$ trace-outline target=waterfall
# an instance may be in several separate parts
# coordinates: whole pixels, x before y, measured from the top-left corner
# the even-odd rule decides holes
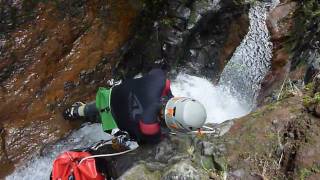
[[[271,64],[272,52],[272,44],[270,41],[270,37],[269,32],[267,28],[266,21],[268,11],[267,6],[271,6],[273,4],[261,3],[256,3],[249,11],[249,16],[250,22],[249,31],[235,51],[232,57],[226,66],[222,73],[219,85],[223,85],[231,91],[236,96],[241,100],[243,105],[249,107],[251,110],[255,105],[256,99],[259,91],[261,82],[270,68]]]
[[[172,92],[174,96],[186,97],[190,97],[195,99],[201,102],[204,106],[206,110],[207,114],[207,118],[206,123],[220,123],[227,120],[235,118],[240,117],[249,113],[251,110],[244,106],[240,103],[239,99],[232,95],[232,92],[227,89],[224,85],[215,86],[207,79],[189,75],[182,73],[180,73],[173,82],[171,86]]]
[[[243,116],[249,113],[255,105],[257,94],[260,88],[260,84],[270,67],[272,55],[272,44],[270,41],[270,36],[265,21],[267,16],[268,8],[266,3],[256,3],[249,11],[250,24],[248,33],[238,47],[222,73],[220,83],[216,87],[207,79],[188,75],[181,73],[173,80],[172,87],[172,91],[175,96],[186,96],[195,98],[204,104],[208,115],[207,122],[212,123],[220,123],[227,120]],[[85,147],[101,139],[111,138],[103,133],[101,127],[97,124],[85,126],[79,130],[74,132],[70,136],[56,144],[46,148],[46,152],[41,156],[36,156],[28,163],[23,167],[17,169],[14,173],[7,177],[8,180],[21,179],[29,180],[30,179],[49,179],[49,176],[54,158],[61,152],[69,149]]]
[[[276,0],[275,2],[267,3],[257,3],[249,9],[249,14],[250,24],[249,31],[235,51],[232,57],[221,74],[221,78],[219,83],[216,87],[212,85],[209,80],[181,73],[177,77],[173,84],[172,89],[174,95],[191,97],[200,101],[205,107],[208,115],[207,118],[207,123],[220,123],[226,120],[237,118],[248,114],[255,106],[256,99],[259,91],[261,82],[270,68],[272,55],[272,45],[266,23],[268,9],[276,6],[280,2]]]

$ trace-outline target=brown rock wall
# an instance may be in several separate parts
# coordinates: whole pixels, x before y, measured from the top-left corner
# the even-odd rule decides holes
[[[6,78],[0,78],[0,101],[0,122],[3,126],[2,148],[6,154],[0,153],[0,159],[8,159],[0,162],[0,167],[7,167],[27,159],[34,153],[41,150],[42,146],[55,141],[65,135],[75,124],[64,121],[60,114],[65,104],[69,104],[78,99],[84,100],[93,98],[98,85],[103,86],[103,80],[111,75],[111,65],[116,59],[111,60],[130,36],[132,32],[132,26],[139,12],[126,1],[116,1],[112,0],[102,1],[88,1],[82,13],[78,14],[63,14],[59,8],[51,3],[40,3],[37,8],[38,14],[34,20],[10,33],[5,45],[5,54],[1,59],[0,69],[11,68]],[[91,84],[82,82],[80,78],[81,72],[95,70],[105,57],[111,57],[106,65],[98,68],[105,70],[98,76],[104,79],[94,79],[100,83]],[[66,83],[72,84],[69,88]]]
[[[268,28],[271,34],[271,40],[273,44],[273,55],[272,60],[271,69],[264,79],[261,85],[261,89],[260,94],[258,100],[260,105],[266,96],[270,95],[274,88],[279,87],[287,77],[290,70],[290,55],[288,51],[284,45],[290,34],[291,29],[292,30],[294,21],[293,16],[294,13],[297,8],[297,3],[293,1],[288,1],[281,3],[271,11],[268,17],[267,22]]]

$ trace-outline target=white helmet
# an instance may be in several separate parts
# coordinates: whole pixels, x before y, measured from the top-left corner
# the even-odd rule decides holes
[[[197,130],[203,126],[206,120],[207,116],[206,111],[203,105],[198,101],[190,98],[184,97],[174,97],[169,100],[166,105],[165,110],[165,121],[168,127],[172,130],[180,132],[186,132],[193,131]]]

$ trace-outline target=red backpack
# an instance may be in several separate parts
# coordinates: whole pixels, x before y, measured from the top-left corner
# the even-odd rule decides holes
[[[103,180],[107,179],[107,175],[102,172],[99,172],[95,158],[89,158],[82,161],[81,160],[86,157],[91,156],[90,152],[86,152],[80,151],[81,152],[73,151],[68,151],[59,155],[55,160],[53,164],[53,168],[51,178],[53,180]],[[106,169],[106,167],[103,168]]]

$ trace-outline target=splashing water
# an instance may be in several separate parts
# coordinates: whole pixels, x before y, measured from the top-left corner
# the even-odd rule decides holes
[[[175,96],[179,96],[190,97],[195,99],[199,101],[205,106],[207,113],[207,119],[206,123],[220,123],[227,120],[235,118],[240,117],[249,113],[250,109],[246,104],[242,104],[236,97],[232,96],[231,92],[223,85],[218,86],[214,86],[210,81],[204,78],[201,78],[181,73],[177,77],[173,82],[171,86],[172,92]]]
[[[270,68],[271,64],[272,52],[272,44],[270,41],[270,37],[269,32],[267,28],[266,21],[268,11],[267,6],[272,7],[279,2],[273,2],[271,3],[257,3],[252,7],[250,8],[249,13],[250,24],[248,33],[238,47],[222,73],[221,78],[219,84],[222,85],[228,86],[235,96],[252,108],[254,108],[260,87],[261,82]]]
[[[260,89],[261,82],[270,68],[272,55],[272,45],[266,23],[266,19],[268,10],[267,6],[274,7],[280,2],[276,1],[269,3],[256,3],[249,11],[250,24],[248,33],[237,48],[235,52],[223,71],[218,86],[213,86],[208,80],[184,74],[180,74],[172,87],[173,94],[177,96],[184,96],[191,97],[200,101],[205,106],[207,113],[207,123],[220,123],[227,120],[243,116],[249,113],[255,106],[256,98]]]

